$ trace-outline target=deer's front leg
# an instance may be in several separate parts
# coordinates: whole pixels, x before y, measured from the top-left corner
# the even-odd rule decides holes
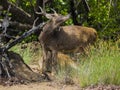
[[[43,48],[43,58],[42,71],[43,73],[50,72],[51,74],[52,70],[52,62],[51,55],[51,51],[49,51],[45,48]]]
[[[55,73],[58,73],[58,60],[57,56],[58,52],[55,50],[53,51],[52,52],[52,59],[53,71],[55,71]]]

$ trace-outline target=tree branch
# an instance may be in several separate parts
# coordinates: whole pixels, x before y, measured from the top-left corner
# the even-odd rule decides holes
[[[26,32],[18,38],[16,39],[12,42],[8,44],[4,47],[4,51],[7,51],[12,47],[18,43],[19,43],[28,36],[32,34],[38,30],[39,29],[43,27],[45,23],[42,23],[37,26],[33,26],[33,28]]]

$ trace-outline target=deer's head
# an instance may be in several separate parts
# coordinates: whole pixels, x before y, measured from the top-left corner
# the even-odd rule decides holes
[[[62,14],[57,14],[55,10],[51,9],[54,13],[50,14],[46,13],[45,10],[44,10],[40,7],[39,7],[41,11],[42,12],[36,12],[37,14],[41,14],[47,18],[48,20],[49,18],[49,20],[43,29],[49,29],[53,30],[60,26],[61,24],[70,18],[70,14],[69,14],[65,16],[61,15]]]

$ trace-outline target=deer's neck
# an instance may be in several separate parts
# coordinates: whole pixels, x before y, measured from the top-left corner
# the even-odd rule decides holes
[[[50,20],[51,21],[48,21],[46,25],[43,27],[43,33],[47,35],[53,32],[54,31],[56,26],[55,25],[54,21]]]
[[[41,33],[39,37],[39,40],[43,43],[45,43],[48,38],[49,40],[49,38],[51,35],[54,29],[54,27],[53,22],[49,21],[49,23],[48,21],[44,27],[43,26],[43,31]]]

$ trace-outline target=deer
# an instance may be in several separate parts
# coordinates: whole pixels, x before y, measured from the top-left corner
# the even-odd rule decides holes
[[[40,6],[41,12],[36,12],[37,14],[41,14],[47,18],[48,20],[45,25],[44,25],[42,30],[38,38],[40,43],[42,47],[43,53],[43,58],[42,56],[43,62],[42,71],[44,72],[42,73],[47,72],[52,72],[52,70],[55,70],[57,73],[58,68],[57,66],[58,62],[57,60],[58,52],[69,53],[76,53],[82,51],[80,50],[84,51],[85,48],[91,44],[92,44],[96,41],[97,37],[97,33],[95,29],[93,28],[81,26],[74,25],[62,26],[61,24],[63,23],[70,18],[71,14],[65,15],[58,14],[54,9],[53,11],[55,12],[51,14],[50,13],[46,13],[45,9],[44,11]]]

